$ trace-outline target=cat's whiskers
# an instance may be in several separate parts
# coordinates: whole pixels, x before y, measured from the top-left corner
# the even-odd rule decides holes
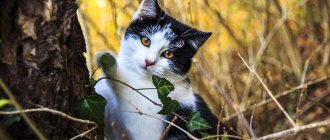
[[[155,67],[152,67],[148,69],[150,70],[150,71],[156,75],[161,77],[165,77],[164,72],[162,70]]]
[[[183,33],[178,37],[181,37],[185,35],[185,34],[192,30],[192,28],[189,29]]]
[[[170,79],[172,79],[173,82],[179,82],[185,79],[186,77],[187,76],[183,76],[175,73],[170,70],[166,70],[168,69],[164,70],[165,72],[163,73],[169,75]]]
[[[188,36],[200,34],[198,32],[194,32],[194,33],[187,34],[181,37],[184,38]]]
[[[182,81],[187,77],[185,76],[183,76],[175,73],[170,70],[166,69],[162,69],[155,67],[152,69],[159,72],[161,72],[160,76],[161,75],[165,78],[173,82],[174,83],[176,83]]]

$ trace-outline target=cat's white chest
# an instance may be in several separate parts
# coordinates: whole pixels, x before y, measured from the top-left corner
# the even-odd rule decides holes
[[[148,139],[159,139],[164,129],[164,123],[160,120],[145,115],[141,115],[138,113],[140,111],[146,114],[154,116],[160,118],[165,119],[166,116],[157,114],[161,109],[161,107],[155,105],[144,97],[138,93],[127,86],[124,85],[117,82],[114,83],[114,89],[118,96],[118,101],[119,105],[117,114],[120,118],[121,123],[122,123],[129,134],[132,138],[137,140]],[[140,79],[136,77],[133,77],[127,73],[122,73],[117,73],[118,79],[136,88],[153,88],[154,86],[151,81],[147,80]],[[158,99],[157,92],[154,88],[150,90],[141,90],[140,92],[151,100],[159,104],[160,104],[160,100]]]

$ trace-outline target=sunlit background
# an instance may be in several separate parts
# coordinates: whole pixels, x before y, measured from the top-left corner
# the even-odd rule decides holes
[[[329,32],[330,2],[325,0],[159,0],[160,5],[168,14],[185,23],[202,30],[214,33],[195,58],[193,67],[190,74],[195,89],[208,103],[216,115],[221,112],[221,107],[224,106],[223,121],[233,125],[242,134],[246,134],[241,123],[237,119],[235,112],[230,106],[234,106],[243,111],[248,121],[252,120],[251,126],[259,136],[283,130],[291,127],[289,122],[273,101],[267,101],[269,96],[260,82],[246,67],[238,56],[239,53],[257,72],[274,95],[283,96],[278,98],[283,107],[295,121],[300,125],[322,120],[329,118],[330,108],[329,83],[328,79],[310,84],[304,84],[327,76],[330,72],[329,64],[330,50]],[[86,55],[90,72],[97,68],[94,62],[96,52],[111,50],[118,52],[121,38],[139,4],[139,0],[79,0],[79,19],[83,29],[88,48]],[[315,130],[298,134],[295,138],[319,139],[330,138],[329,127],[322,127]],[[230,104],[226,103],[222,94],[228,94],[233,100]],[[225,93],[216,87],[223,87]],[[302,84],[304,88],[294,88]],[[100,76],[99,70],[95,76]],[[288,93],[283,94],[286,90]]]

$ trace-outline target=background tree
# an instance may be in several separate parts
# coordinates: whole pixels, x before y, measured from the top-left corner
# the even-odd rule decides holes
[[[0,0],[0,77],[16,97],[18,102],[24,108],[35,108],[35,104],[61,111],[72,116],[72,106],[77,100],[90,93],[89,89],[84,85],[88,84],[89,74],[83,54],[86,50],[85,43],[81,28],[77,18],[76,10],[78,8],[74,0]],[[50,113],[45,113],[40,112],[27,114],[32,120],[44,136],[49,139],[68,139],[87,130],[90,126],[83,124],[73,122]],[[23,120],[13,124],[6,129],[9,136],[14,139],[36,139],[36,136]],[[9,98],[5,95],[3,90],[0,90],[0,98]],[[97,135],[93,133],[93,137]]]

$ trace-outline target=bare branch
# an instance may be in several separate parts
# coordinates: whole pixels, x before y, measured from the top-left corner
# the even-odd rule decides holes
[[[324,120],[326,121],[317,122],[306,125],[301,126],[294,128],[288,129],[283,131],[268,135],[258,138],[257,140],[261,140],[272,139],[279,138],[294,134],[301,131],[318,127],[330,125],[330,120]]]
[[[72,138],[69,140],[73,140],[79,138],[80,138],[97,129],[98,127],[98,125],[94,122],[87,120],[79,119],[66,114],[66,113],[56,110],[44,107],[41,108],[29,109],[13,111],[2,111],[1,110],[0,115],[12,115],[24,113],[41,112],[47,112],[58,115],[62,117],[76,122],[80,122],[81,123],[94,125],[94,127]]]

